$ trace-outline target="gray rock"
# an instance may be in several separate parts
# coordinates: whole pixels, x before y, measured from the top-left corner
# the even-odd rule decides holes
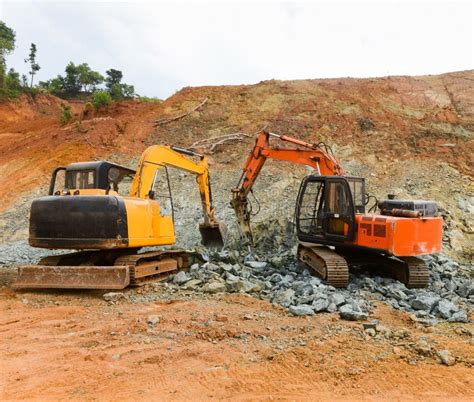
[[[226,284],[222,282],[218,281],[214,281],[210,282],[203,286],[202,291],[203,291],[207,293],[215,293],[224,292],[228,289],[226,289]]]
[[[289,312],[295,316],[299,316],[314,315],[314,312],[312,307],[308,305],[304,304],[299,304],[301,305],[291,306],[289,308]]]
[[[455,357],[451,355],[451,353],[447,350],[442,350],[437,352],[437,354],[440,359],[442,364],[449,366],[455,365],[456,361]]]
[[[463,310],[459,310],[451,316],[448,320],[448,321],[453,322],[457,322],[468,323],[469,321],[469,319],[467,313]]]
[[[368,314],[360,311],[354,311],[352,305],[350,304],[345,304],[339,308],[339,313],[341,318],[347,320],[353,321],[364,320],[368,318]]]
[[[201,280],[197,279],[191,279],[183,285],[182,286],[183,289],[188,290],[196,290],[202,282]]]
[[[327,309],[329,305],[330,304],[328,300],[324,298],[321,298],[314,300],[312,304],[312,307],[315,312],[321,312],[327,310]]]
[[[181,285],[185,283],[190,279],[186,273],[187,272],[181,271],[174,275],[173,279],[173,283],[178,284],[176,285]]]
[[[310,284],[304,283],[298,286],[297,286],[295,290],[297,295],[300,296],[308,296],[313,294],[313,286]]]
[[[341,305],[345,304],[345,298],[342,294],[338,293],[334,293],[329,297],[329,301],[337,306],[341,306]]]
[[[282,291],[278,291],[276,295],[274,297],[272,301],[285,307],[288,307],[292,303],[295,293],[293,289],[289,289]]]
[[[337,311],[337,307],[334,303],[330,303],[328,307],[327,306],[327,310],[329,313],[333,313]]]
[[[228,285],[228,288],[233,291],[235,292],[242,293],[257,292],[261,290],[262,288],[261,284],[254,283],[248,280],[244,279],[243,280],[239,280],[232,282],[227,281]]]
[[[218,264],[224,271],[229,272],[232,270],[233,266],[230,264],[222,262],[219,262]]]
[[[116,302],[122,299],[126,299],[126,297],[123,293],[119,292],[109,292],[104,294],[103,295],[102,297],[105,301],[110,302]]]
[[[265,268],[267,266],[267,262],[253,261],[249,261],[245,262],[245,264],[250,267],[257,270],[261,270]]]
[[[414,309],[419,310],[431,311],[435,306],[439,300],[439,296],[424,295],[422,295],[415,298],[415,299],[411,301],[411,305]]]
[[[437,311],[440,316],[445,319],[450,319],[454,313],[458,312],[459,308],[453,303],[447,300],[440,300],[436,308]]]

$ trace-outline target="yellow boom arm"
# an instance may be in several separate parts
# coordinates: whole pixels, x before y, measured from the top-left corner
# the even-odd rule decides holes
[[[169,166],[192,173],[196,175],[200,193],[204,220],[204,226],[217,225],[212,204],[208,167],[208,160],[206,156],[200,155],[187,150],[173,147],[155,145],[146,149],[142,155],[130,191],[130,196],[144,199],[149,198],[149,193],[152,188],[155,178],[156,172],[165,166]],[[194,162],[181,154],[191,155],[200,157],[200,162]]]

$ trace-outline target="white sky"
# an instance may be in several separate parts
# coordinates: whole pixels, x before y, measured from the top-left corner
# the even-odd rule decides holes
[[[138,94],[165,98],[184,86],[254,83],[267,79],[295,79],[351,76],[356,77],[433,74],[474,68],[473,7],[472,2],[452,2],[433,4],[427,2],[405,1],[391,4],[386,2],[274,3],[217,3],[87,2],[16,1],[0,0],[0,19],[17,32],[17,49],[7,60],[8,65],[26,74],[27,67],[23,60],[27,55],[30,43],[35,42],[38,48],[38,62],[42,66],[37,78],[42,81],[62,73],[69,60],[78,63],[86,62],[104,75],[106,69],[115,68],[123,71],[125,82],[134,85]]]

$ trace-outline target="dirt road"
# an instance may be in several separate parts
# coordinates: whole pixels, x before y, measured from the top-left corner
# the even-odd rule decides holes
[[[372,336],[363,330],[362,324],[342,321],[336,315],[323,314],[308,318],[291,317],[284,310],[246,295],[207,295],[177,292],[169,301],[146,301],[146,290],[131,290],[126,293],[137,296],[134,302],[124,299],[113,304],[105,302],[98,292],[60,292],[16,293],[4,287],[0,292],[0,364],[1,368],[0,395],[2,400],[21,399],[131,400],[232,398],[258,400],[265,399],[331,400],[335,398],[352,399],[473,399],[474,395],[472,324],[442,324],[426,329],[413,322],[407,315],[379,305],[373,315],[389,331]],[[457,364],[451,366],[441,365],[436,352],[447,348]]]

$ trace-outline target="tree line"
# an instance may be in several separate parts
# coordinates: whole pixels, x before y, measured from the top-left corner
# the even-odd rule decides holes
[[[16,98],[22,93],[36,94],[41,91],[46,91],[64,99],[69,99],[85,94],[107,93],[113,100],[132,98],[136,95],[133,86],[122,82],[123,72],[112,68],[105,72],[105,77],[100,73],[91,69],[87,63],[77,64],[70,62],[65,68],[65,74],[45,81],[40,81],[36,86],[34,82],[35,76],[41,68],[37,61],[37,44],[31,43],[29,55],[24,60],[28,67],[28,76],[24,73],[20,78],[20,73],[11,68],[7,70],[6,57],[14,51],[15,47],[16,35],[15,31],[0,20],[0,99]]]

